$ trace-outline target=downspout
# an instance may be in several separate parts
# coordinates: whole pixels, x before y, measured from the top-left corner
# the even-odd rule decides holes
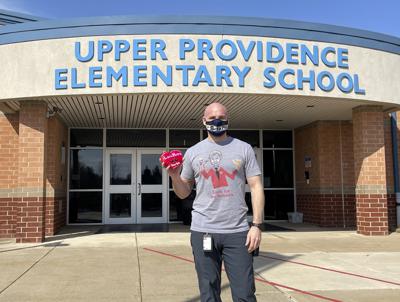
[[[397,228],[400,228],[400,194],[399,187],[398,154],[398,149],[397,134],[398,130],[397,125],[397,116],[396,112],[392,112],[391,115],[391,126],[392,144],[393,162],[394,184],[394,189],[396,196],[396,206]]]

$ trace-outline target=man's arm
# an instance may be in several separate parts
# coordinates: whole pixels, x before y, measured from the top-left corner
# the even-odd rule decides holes
[[[253,210],[253,223],[263,223],[263,213],[265,201],[263,185],[261,179],[261,175],[249,177],[248,176],[247,181],[249,185],[251,193],[252,204]],[[248,233],[246,243],[246,247],[248,244],[248,252],[250,253],[259,247],[261,240],[261,231],[258,227],[252,226]]]
[[[166,168],[168,175],[171,177],[173,189],[175,193],[180,199],[184,199],[188,197],[192,191],[194,180],[188,180],[180,176],[181,167],[174,169],[169,168],[171,167],[166,167],[160,162],[164,168]]]
[[[166,169],[171,177],[173,189],[175,193],[180,199],[184,199],[188,197],[192,191],[193,186],[194,182],[193,180],[189,180],[185,179],[180,176],[180,173],[172,173],[168,172],[169,168]],[[181,169],[176,169],[179,170]]]
[[[256,223],[262,223],[264,219],[263,218],[263,212],[265,203],[264,190],[260,175],[259,175],[247,178],[247,181],[251,192],[251,196],[253,211],[253,222]]]

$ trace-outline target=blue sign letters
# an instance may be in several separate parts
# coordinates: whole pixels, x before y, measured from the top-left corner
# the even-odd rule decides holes
[[[122,87],[165,86],[171,86],[175,85],[189,87],[203,86],[214,87],[239,87],[245,89],[248,76],[253,72],[258,72],[260,65],[263,74],[256,74],[256,78],[264,89],[273,89],[278,86],[286,90],[304,90],[329,92],[336,89],[345,94],[353,93],[364,95],[366,90],[361,88],[359,75],[349,73],[349,52],[347,48],[329,46],[323,47],[292,42],[288,43],[282,43],[274,41],[222,39],[216,42],[203,38],[196,39],[186,38],[179,39],[172,49],[177,49],[176,53],[170,53],[166,41],[162,39],[149,39],[142,38],[129,40],[116,39],[112,40],[99,40],[77,41],[74,45],[74,53],[77,65],[70,68],[57,68],[54,72],[54,86],[56,90],[67,89],[77,89],[111,87],[118,84]],[[179,64],[169,64],[168,56],[178,57]],[[121,65],[120,61],[133,63],[130,65]],[[192,65],[195,60],[200,64]],[[190,64],[185,63],[190,60]]]

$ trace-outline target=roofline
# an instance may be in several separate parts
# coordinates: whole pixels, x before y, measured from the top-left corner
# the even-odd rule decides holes
[[[46,18],[35,16],[28,14],[21,13],[13,11],[8,10],[0,9],[0,17],[5,16],[3,17],[10,18],[10,20],[17,20],[17,22],[20,21],[20,23],[35,21],[42,21],[47,20]]]
[[[400,54],[400,38],[375,32],[346,27],[317,23],[279,19],[272,19],[228,16],[176,16],[165,15],[161,16],[123,16],[101,17],[91,17],[68,19],[48,20],[3,26],[0,30],[0,45],[30,41],[65,38],[86,36],[144,34],[186,34],[237,35],[294,39],[342,44],[374,49],[393,53]]]

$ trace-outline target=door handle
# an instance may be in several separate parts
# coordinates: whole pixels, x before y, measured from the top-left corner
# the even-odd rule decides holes
[[[141,183],[138,183],[138,195],[141,195]]]

